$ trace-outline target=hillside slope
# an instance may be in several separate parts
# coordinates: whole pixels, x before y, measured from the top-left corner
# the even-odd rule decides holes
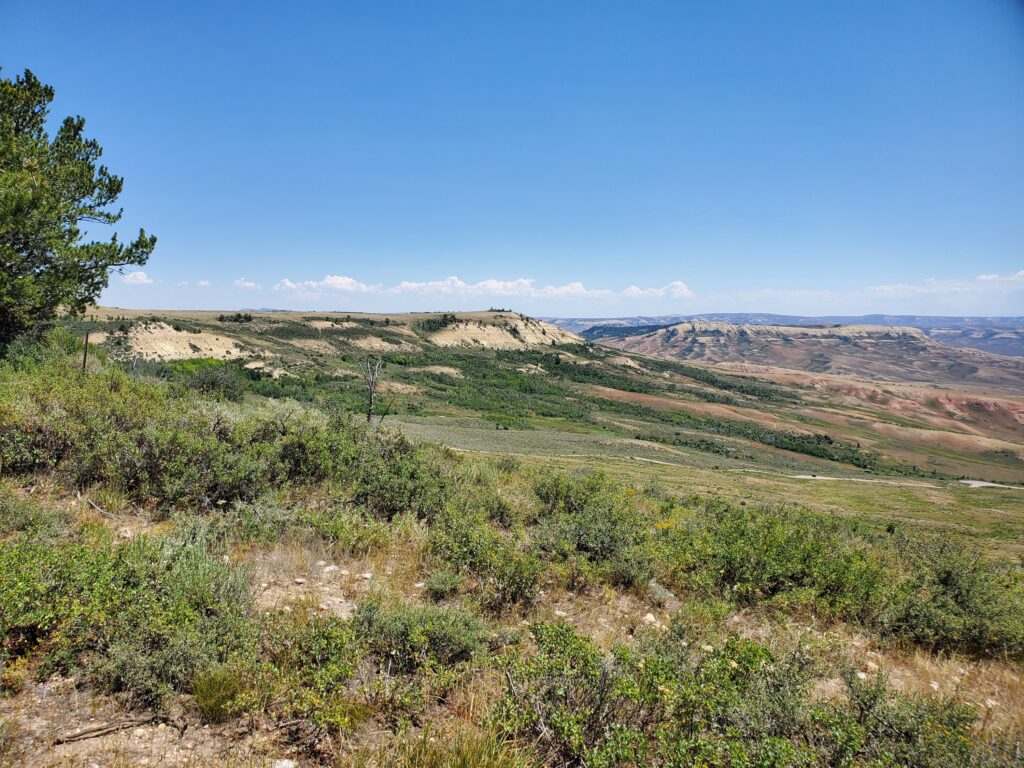
[[[701,321],[745,325],[790,326],[880,325],[916,328],[924,331],[928,337],[952,346],[975,349],[1007,356],[1024,356],[1024,317],[982,317],[905,315],[819,316],[782,315],[767,313],[709,313],[698,315],[637,316],[613,318],[541,318],[570,332],[582,334],[592,329],[596,332],[605,333],[615,330],[628,333],[630,328],[638,332],[642,327],[648,330],[689,321]]]
[[[92,341],[105,344],[116,357],[161,361],[207,358],[226,359],[248,359],[254,367],[293,366],[318,366],[326,357],[410,353],[440,347],[511,350],[582,342],[581,338],[556,326],[513,312],[416,313],[382,314],[328,312],[306,313],[275,311],[257,311],[227,314],[214,311],[168,311],[128,310],[117,308],[96,308],[89,313],[90,325],[97,329]]]
[[[996,387],[883,382],[880,376],[856,377],[772,367],[758,363],[685,363],[611,349],[514,312],[366,314],[354,313],[135,311],[101,308],[73,325],[80,340],[88,330],[91,341],[133,372],[238,397],[243,393],[365,412],[368,405],[360,364],[369,355],[386,361],[375,411],[416,439],[440,442],[465,450],[514,452],[544,460],[622,462],[627,475],[636,471],[636,461],[669,461],[665,472],[675,478],[690,470],[721,494],[754,485],[767,494],[765,473],[771,474],[774,496],[817,507],[853,490],[847,485],[824,494],[805,485],[804,476],[843,477],[885,474],[963,477],[1018,486],[1024,484],[1024,398]],[[905,508],[895,485],[848,502],[859,509],[894,512]],[[943,482],[944,505],[974,503],[977,495],[965,497]],[[873,330],[847,331],[852,343],[865,344],[873,338]],[[894,350],[886,356],[907,364],[917,361],[916,352]],[[803,342],[819,341],[831,331],[805,328]],[[929,344],[914,331],[898,345]],[[939,491],[919,486],[909,492],[933,495]]]
[[[1024,392],[1024,361],[973,350],[951,347],[932,340],[920,329],[903,327],[858,325],[820,327],[740,324],[699,321],[688,321],[665,327],[653,328],[595,327],[585,332],[584,337],[619,349],[671,359],[764,366],[816,373],[829,373],[889,381],[929,383],[935,385],[975,385],[1012,393]]]

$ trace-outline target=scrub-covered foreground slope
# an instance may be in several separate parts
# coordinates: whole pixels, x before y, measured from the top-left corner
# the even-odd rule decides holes
[[[1019,563],[993,554],[954,532],[896,519],[882,521],[763,502],[756,494],[733,502],[656,482],[619,482],[591,459],[589,469],[566,472],[506,453],[466,454],[364,423],[335,377],[276,360],[281,371],[246,379],[241,361],[120,362],[95,349],[83,373],[77,337],[60,331],[12,345],[0,365],[0,753],[5,764],[45,765],[714,766],[990,766],[1020,764],[1024,715],[1024,582]],[[587,377],[622,369],[620,385],[659,376],[704,392],[732,392],[728,405],[674,390],[680,401],[744,409],[739,403],[787,401],[789,389],[668,369],[644,372],[556,345],[557,363],[535,350],[486,351],[487,357],[412,356],[387,368],[433,367],[393,383],[502,380],[510,417],[526,420],[560,419],[581,429],[591,419],[646,418],[649,411],[601,410],[605,397]],[[453,383],[449,408],[467,411],[491,391],[482,383],[462,395]],[[556,393],[573,392],[581,411],[549,414]],[[529,392],[514,384],[522,381],[548,382]],[[563,378],[550,371],[565,365],[579,370]],[[250,342],[229,333],[248,357]],[[537,413],[520,416],[529,395]]]

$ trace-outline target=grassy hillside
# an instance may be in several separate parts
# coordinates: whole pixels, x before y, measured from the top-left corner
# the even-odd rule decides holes
[[[187,376],[181,359],[208,359],[209,366],[222,365],[252,393],[319,403],[338,401],[357,411],[366,402],[358,362],[369,355],[382,357],[387,363],[379,412],[419,433],[426,422],[432,433],[449,426],[449,445],[502,451],[507,440],[515,443],[517,452],[547,455],[564,444],[568,452],[653,458],[709,470],[766,470],[778,475],[861,476],[865,473],[944,480],[964,477],[1012,485],[1024,484],[1024,399],[1003,393],[870,381],[824,374],[803,376],[775,371],[733,373],[699,363],[675,362],[593,346],[554,328],[513,313],[379,315],[262,313],[240,316],[209,312],[153,314],[102,309],[74,330],[87,331],[114,357],[173,381]],[[482,429],[529,431],[530,435],[482,435]]]
[[[814,430],[789,430],[810,395],[798,388],[666,364],[663,368],[580,346],[521,345],[502,349],[442,348],[428,341],[439,329],[387,321],[373,335],[402,337],[409,349],[387,356],[395,410],[411,423],[490,424],[488,435],[575,435],[609,449],[608,471],[563,450],[459,452],[359,420],[360,390],[350,382],[347,342],[316,336],[338,352],[322,358],[302,344],[293,358],[269,356],[302,333],[301,326],[219,333],[246,353],[237,360],[140,361],[112,342],[113,359],[97,349],[83,374],[77,337],[61,331],[10,348],[0,366],[0,678],[0,752],[7,763],[133,765],[159,748],[166,765],[262,765],[286,758],[302,765],[474,766],[613,765],[1003,765],[1019,759],[1024,718],[1024,577],[1019,564],[952,532],[915,523],[764,502],[767,495],[710,494],[679,479],[698,460],[756,465],[776,480],[790,466],[829,466],[865,478],[864,468],[905,473],[895,482],[922,482],[911,465]],[[179,319],[184,334],[257,323],[244,319]],[[93,712],[128,727],[78,741]],[[622,443],[668,458],[642,462],[614,451]],[[255,360],[289,373],[276,376],[244,365]],[[616,471],[625,462],[647,477]]]

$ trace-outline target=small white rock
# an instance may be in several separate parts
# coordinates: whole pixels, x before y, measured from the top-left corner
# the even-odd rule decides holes
[[[316,566],[321,567],[327,565],[326,561],[322,560],[318,560],[317,562],[316,560]]]
[[[862,680],[863,681],[868,679],[868,674],[862,671],[858,671],[857,674],[858,679]]]
[[[305,584],[307,580],[304,578],[299,577],[294,579],[294,583],[298,585],[300,585]]]
[[[374,577],[372,572],[365,572],[360,575],[360,577],[364,580],[370,580]]]
[[[933,680],[929,684],[930,688],[934,691],[938,691],[940,687],[939,683],[938,682]]]
[[[651,613],[647,613],[643,618],[643,622],[647,624],[656,624],[657,620],[655,616]]]
[[[988,697],[985,701],[985,706],[989,708],[995,707],[999,704],[996,700],[989,698]]]
[[[329,565],[323,568],[323,573],[327,574],[337,572],[339,569],[339,567],[335,565]]]
[[[421,582],[417,582],[412,586],[417,589],[423,589],[425,586],[425,582],[419,581]]]
[[[296,768],[296,762],[291,759],[280,759],[272,762],[272,768]]]
[[[351,572],[347,569],[341,569],[339,573],[343,576],[349,576]]]
[[[568,613],[562,610],[555,610],[554,613],[555,616],[560,618],[564,618],[568,616]]]

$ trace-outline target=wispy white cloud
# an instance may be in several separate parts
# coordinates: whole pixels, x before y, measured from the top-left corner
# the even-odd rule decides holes
[[[129,285],[141,285],[152,284],[153,280],[143,271],[140,270],[127,273],[122,276],[122,283]]]
[[[1019,314],[1024,301],[1024,269],[1001,274],[981,274],[974,277],[923,278],[919,280],[830,288],[792,288],[772,287],[704,292],[690,306],[693,311],[727,311],[772,312],[781,314],[834,315],[841,314],[856,315],[876,313],[950,315],[994,315]]]
[[[249,280],[244,277],[240,277],[233,281],[233,286],[244,289],[257,289],[261,288],[260,284],[254,282]]]
[[[330,293],[377,293],[380,289],[381,285],[368,285],[348,276],[336,275],[327,275],[321,280],[294,281],[284,278],[274,285],[274,290],[283,291],[306,298],[318,298]]]
[[[999,282],[1024,283],[1024,270],[1020,270],[1015,273],[1007,275],[994,274],[985,274],[977,276],[976,280],[986,282]]]
[[[970,289],[971,282],[951,280],[938,280],[934,278],[928,278],[918,283],[901,283],[885,284],[870,286],[863,290],[868,294],[878,296],[905,297],[936,294],[952,293]]]
[[[689,299],[694,295],[687,285],[679,280],[665,286],[645,289],[633,285],[621,290],[589,288],[577,281],[559,285],[538,285],[532,278],[521,278],[510,280],[488,279],[470,283],[456,276],[424,282],[404,281],[388,287],[378,284],[367,284],[347,276],[327,275],[321,280],[294,281],[285,277],[275,285],[274,289],[307,298],[315,298],[330,294],[368,294],[458,297],[507,297],[527,299],[634,299],[657,298]]]
[[[919,282],[911,283],[898,283],[877,285],[868,287],[863,292],[869,295],[902,298],[937,295],[998,294],[1014,293],[1024,289],[1024,269],[1014,273],[1005,275],[994,273],[979,275],[973,279],[947,279],[927,278]]]
[[[207,280],[199,280],[196,284],[197,286],[202,288],[206,288],[210,286],[210,282]]]
[[[393,294],[437,295],[446,296],[492,296],[530,298],[604,298],[614,295],[614,292],[603,289],[589,289],[579,282],[573,282],[558,286],[550,285],[536,287],[534,279],[522,278],[511,280],[488,279],[474,283],[468,283],[455,276],[441,280],[418,282],[404,281],[384,291]]]
[[[622,295],[627,298],[635,298],[639,299],[648,298],[662,298],[687,299],[695,297],[693,292],[683,281],[674,281],[661,288],[653,288],[643,289],[633,285],[628,287],[622,291]]]

